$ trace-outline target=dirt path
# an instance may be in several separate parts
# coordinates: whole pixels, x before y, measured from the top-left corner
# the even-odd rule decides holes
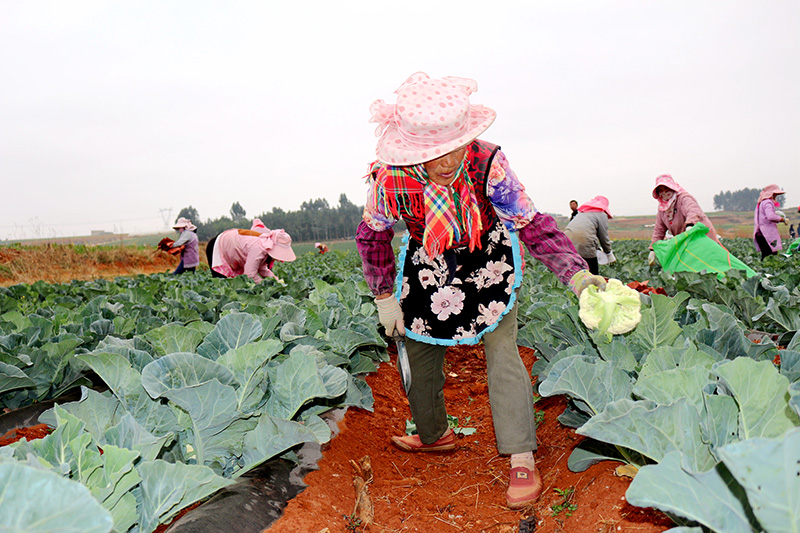
[[[370,456],[375,480],[367,487],[374,506],[375,525],[366,530],[386,532],[439,531],[520,532],[520,521],[535,515],[537,533],[627,532],[642,533],[663,532],[674,525],[660,512],[636,508],[626,502],[623,496],[631,480],[616,477],[613,472],[618,463],[602,462],[581,473],[570,472],[566,465],[570,452],[583,438],[559,424],[556,418],[564,409],[564,397],[542,399],[536,406],[544,411],[545,418],[537,433],[539,447],[535,457],[544,481],[545,490],[534,507],[520,512],[509,511],[505,506],[504,493],[508,478],[508,458],[497,456],[487,394],[485,358],[481,347],[458,347],[448,350],[446,396],[449,414],[459,417],[460,426],[477,428],[475,435],[460,438],[458,451],[447,454],[405,454],[389,445],[389,436],[401,433],[410,414],[397,372],[391,364],[383,364],[377,373],[367,377],[375,398],[375,412],[350,409],[340,427],[342,432],[326,447],[319,469],[305,477],[308,488],[288,504],[284,516],[266,531],[270,533],[334,533],[364,530],[351,520],[355,498],[351,461]],[[565,490],[575,488],[568,503],[574,506],[569,517],[565,509],[555,516],[552,506],[565,503],[555,489]],[[520,348],[528,369],[535,359],[532,349]]]

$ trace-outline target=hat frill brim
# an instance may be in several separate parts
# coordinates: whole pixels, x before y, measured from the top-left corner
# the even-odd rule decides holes
[[[473,105],[470,109],[469,119],[470,127],[461,135],[454,139],[427,147],[412,146],[409,142],[400,135],[395,124],[390,124],[386,129],[377,144],[376,153],[379,161],[384,164],[399,166],[408,166],[423,163],[443,156],[467,144],[475,139],[491,125],[497,116],[495,111],[485,106]]]

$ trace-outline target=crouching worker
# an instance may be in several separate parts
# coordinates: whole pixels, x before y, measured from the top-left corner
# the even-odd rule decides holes
[[[264,278],[273,278],[280,283],[285,283],[273,273],[272,269],[275,261],[289,262],[294,261],[296,257],[291,245],[292,241],[290,236],[283,229],[269,230],[265,229],[263,233],[257,230],[235,229],[227,230],[212,238],[207,245],[206,252],[213,276],[231,278],[244,274],[259,284]]]
[[[601,250],[606,254],[609,264],[616,262],[611,246],[608,229],[608,220],[612,218],[609,209],[609,200],[603,196],[597,196],[577,208],[578,213],[567,225],[564,232],[573,244],[576,250],[587,263],[592,274],[599,274],[599,263],[596,251]]]
[[[586,264],[550,216],[538,213],[499,147],[476,138],[494,121],[495,111],[469,102],[469,95],[478,88],[473,80],[458,78],[431,79],[424,73],[413,74],[397,91],[397,105],[378,100],[371,105],[372,121],[378,123],[377,161],[372,164],[369,177],[370,190],[356,238],[366,281],[376,297],[379,319],[389,335],[405,336],[411,376],[408,400],[419,435],[391,437],[392,445],[406,452],[444,452],[456,449],[456,437],[448,425],[443,390],[445,375],[443,369],[447,345],[485,343],[489,394],[498,452],[510,456],[510,480],[506,495],[508,507],[515,509],[530,506],[540,494],[543,485],[532,454],[537,447],[531,378],[518,352],[516,294],[522,278],[521,240],[529,250],[577,294],[590,284],[605,287],[605,280],[588,272]],[[410,232],[398,277],[392,248],[393,226],[402,217]]]

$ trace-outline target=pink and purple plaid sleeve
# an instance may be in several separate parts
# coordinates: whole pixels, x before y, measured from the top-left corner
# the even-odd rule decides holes
[[[391,242],[394,236],[394,231],[391,226],[381,231],[376,231],[369,226],[366,221],[362,221],[357,228],[356,237],[357,248],[362,260],[362,267],[365,280],[371,291],[376,295],[389,293],[393,292],[394,281],[396,274],[395,257]]]
[[[534,258],[540,261],[559,278],[562,283],[568,284],[573,275],[580,270],[588,269],[586,262],[575,250],[574,246],[564,233],[559,230],[555,221],[551,215],[536,213],[531,222],[518,231],[519,238],[525,244],[528,251]]]

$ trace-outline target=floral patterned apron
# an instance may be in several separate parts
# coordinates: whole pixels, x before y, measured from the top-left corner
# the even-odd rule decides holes
[[[422,244],[406,235],[399,262],[401,266],[396,279],[396,294],[403,310],[407,337],[421,342],[443,345],[476,344],[486,332],[493,330],[501,319],[514,305],[517,289],[522,281],[522,259],[521,250],[516,233],[509,230],[497,219],[494,226],[481,237],[481,247],[471,252],[467,246],[450,250],[434,258],[429,257]]]

